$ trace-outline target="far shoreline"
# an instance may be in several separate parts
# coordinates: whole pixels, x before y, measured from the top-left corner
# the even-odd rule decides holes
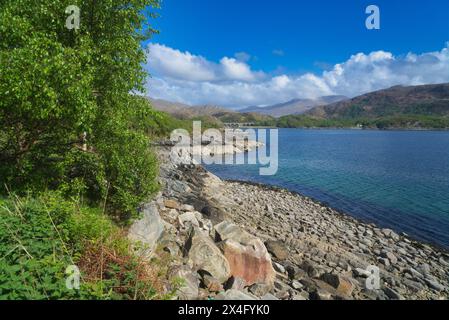
[[[261,126],[255,126],[253,127],[242,127],[236,128],[241,130],[256,129],[288,129],[295,130],[293,129],[300,130],[315,130],[319,131],[334,130],[360,131],[391,132],[449,132],[449,128],[439,129],[441,128],[397,128],[387,129],[365,128],[367,129],[350,127],[345,128],[337,127],[283,127]]]

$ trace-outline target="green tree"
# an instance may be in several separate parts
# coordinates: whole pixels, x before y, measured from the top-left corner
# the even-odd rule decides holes
[[[18,191],[47,188],[60,188],[62,183],[68,183],[71,190],[74,181],[81,182],[82,188],[94,201],[108,196],[108,206],[118,213],[127,215],[142,201],[158,188],[155,179],[157,174],[155,157],[148,149],[149,142],[144,130],[148,125],[141,123],[154,116],[147,103],[133,93],[143,92],[147,75],[142,66],[146,59],[146,54],[140,43],[150,38],[155,31],[148,23],[159,4],[158,0],[1,0],[0,8],[0,183]],[[66,22],[68,15],[65,11],[70,4],[80,7],[80,29],[67,29]]]

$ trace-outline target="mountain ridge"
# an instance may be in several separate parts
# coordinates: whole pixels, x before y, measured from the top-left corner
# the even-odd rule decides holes
[[[298,99],[268,107],[249,107],[237,111],[210,105],[196,107],[178,103],[173,103],[162,100],[149,99],[155,109],[169,113],[180,119],[191,119],[208,120],[220,125],[227,123],[254,123],[261,126],[296,127],[357,127],[386,129],[391,128],[410,128],[414,129],[425,128],[449,128],[449,83],[411,86],[398,85],[388,88],[367,93],[356,97],[327,104],[310,107],[310,105],[319,101],[329,102],[333,99],[343,99],[343,96],[335,96],[323,97],[317,100],[305,99]],[[291,110],[292,105],[296,112],[282,116],[273,112]],[[276,115],[274,116],[264,114],[264,111]],[[297,110],[301,109],[309,109],[302,112]]]
[[[147,97],[151,104],[156,110],[168,113],[176,117],[181,118],[188,118],[200,116],[212,116],[215,114],[225,112],[231,112],[228,109],[213,105],[208,105],[194,106],[182,103],[169,101],[160,99],[155,99]]]
[[[305,115],[317,118],[329,119],[344,118],[368,118],[368,119],[391,116],[409,115],[444,116],[449,115],[449,83],[412,86],[396,86],[364,94],[345,101],[342,101],[323,106],[318,106],[306,112]]]
[[[256,123],[256,122],[272,120],[273,118],[269,116],[261,114],[248,112],[247,113],[243,113],[217,106],[211,105],[207,105],[193,106],[185,104],[147,97],[147,98],[154,109],[167,113],[178,119],[187,120],[195,119],[204,121],[218,125],[222,125],[225,123]]]
[[[269,106],[263,107],[259,107],[255,106],[242,109],[239,110],[239,112],[253,112],[271,116],[277,118],[288,115],[298,114],[302,114],[313,108],[317,106],[324,105],[340,101],[347,100],[348,98],[344,96],[340,95],[332,95],[330,96],[326,96],[320,97],[316,99],[293,99],[289,101]]]

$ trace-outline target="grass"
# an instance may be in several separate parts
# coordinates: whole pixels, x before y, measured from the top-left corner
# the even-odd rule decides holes
[[[67,200],[57,192],[43,192],[38,196],[18,197],[14,195],[0,199],[0,299],[5,300],[21,299],[34,300],[73,299],[122,300],[170,299],[176,292],[177,286],[166,279],[166,262],[147,261],[134,253],[124,231],[113,223],[103,212],[101,208],[86,206],[74,199]],[[66,287],[67,274],[65,272],[70,265],[76,265],[81,273],[79,290],[72,290]]]

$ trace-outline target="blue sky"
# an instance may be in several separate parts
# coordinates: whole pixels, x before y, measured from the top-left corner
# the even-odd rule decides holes
[[[376,0],[372,1],[354,0],[316,0],[312,1],[284,0],[273,1],[263,0],[163,0],[160,16],[154,24],[161,33],[153,38],[148,45],[150,49],[148,69],[154,77],[149,82],[150,96],[194,104],[212,103],[237,108],[250,104],[265,105],[295,98],[315,97],[321,94],[343,94],[352,96],[394,84],[415,84],[449,81],[449,73],[445,79],[447,46],[449,39],[449,0]],[[366,30],[366,6],[376,4],[381,10],[381,30]],[[379,78],[377,82],[350,90],[350,81],[364,81],[356,78],[363,72],[375,72]],[[429,62],[436,73],[434,78],[418,65],[429,67]],[[341,72],[337,69],[339,64],[343,66],[345,79],[341,80]],[[407,59],[409,52],[417,55],[420,59]],[[273,91],[271,97],[267,94],[261,97],[260,91]],[[361,53],[365,55],[351,61],[351,57]],[[337,72],[326,77],[324,72]],[[170,58],[175,66],[168,66]],[[412,73],[405,74],[412,68]],[[286,88],[283,92],[279,86]]]

